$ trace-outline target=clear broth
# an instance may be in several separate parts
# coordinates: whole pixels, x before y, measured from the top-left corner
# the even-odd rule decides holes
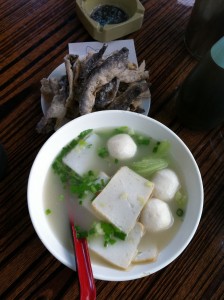
[[[66,200],[64,197],[65,191],[57,174],[54,173],[52,168],[50,168],[46,177],[44,192],[45,210],[50,209],[51,213],[46,217],[52,230],[57,238],[64,247],[71,252],[73,252],[73,248],[71,235],[71,231],[67,214]],[[179,229],[182,223],[182,219],[176,215],[176,211],[177,207],[174,201],[170,202],[169,206],[174,218],[174,222],[172,227],[161,232],[155,233],[146,233],[142,239],[139,246],[139,250],[147,249],[147,245],[152,241],[155,242],[160,252],[168,245]],[[139,150],[133,158],[122,162],[115,163],[114,159],[110,158],[102,158],[102,164],[100,168],[110,176],[112,176],[123,165],[129,166],[131,162],[139,160],[145,157],[151,153],[153,148],[157,141],[151,139],[149,146],[142,145],[138,147]],[[88,230],[96,219],[86,208],[79,204],[79,199],[72,195],[69,195],[70,210],[72,210],[76,224],[82,228]],[[181,171],[177,164],[171,156],[169,156],[169,168],[173,169],[178,175],[183,191],[184,189],[184,184],[181,175]],[[106,140],[112,135],[110,130],[93,131],[102,137],[102,146],[105,145]],[[99,259],[95,254],[91,253],[91,259],[95,264],[108,265],[110,264]],[[98,169],[99,165],[95,167]]]

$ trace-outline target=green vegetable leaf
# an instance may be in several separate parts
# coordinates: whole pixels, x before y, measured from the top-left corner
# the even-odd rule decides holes
[[[133,162],[131,166],[130,166],[134,171],[143,176],[149,176],[153,174],[155,172],[162,169],[166,168],[168,165],[168,164],[167,160],[158,158],[154,158],[150,157],[152,158],[146,158],[136,162]]]
[[[156,156],[161,158],[167,155],[170,149],[170,142],[166,140],[162,141],[158,141],[155,146],[154,146],[152,151],[155,156],[156,154]]]

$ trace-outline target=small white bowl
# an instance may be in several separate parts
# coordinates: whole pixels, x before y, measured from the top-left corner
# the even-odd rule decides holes
[[[74,255],[63,246],[55,235],[50,226],[45,213],[44,196],[43,192],[47,173],[54,159],[61,149],[84,130],[91,128],[93,129],[111,127],[127,126],[137,131],[150,136],[157,140],[169,140],[171,144],[171,154],[177,163],[181,168],[181,174],[188,196],[188,202],[186,211],[183,222],[178,231],[171,241],[160,253],[157,262],[136,265],[128,271],[123,271],[98,263],[92,263],[94,278],[103,280],[114,281],[123,281],[137,279],[149,275],[158,271],[165,267],[177,258],[187,246],[192,239],[198,226],[201,217],[203,205],[203,186],[200,172],[192,154],[187,147],[179,137],[167,127],[155,120],[143,115],[126,111],[101,111],[82,116],[66,124],[56,132],[48,139],[39,152],[33,164],[30,174],[28,184],[28,206],[31,219],[34,227],[39,237],[48,250],[61,262],[70,268],[76,270]]]

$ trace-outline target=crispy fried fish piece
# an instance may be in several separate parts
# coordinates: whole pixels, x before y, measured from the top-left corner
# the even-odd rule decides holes
[[[76,90],[75,92],[78,99],[78,102],[85,86],[87,78],[88,78],[92,70],[96,67],[101,63],[102,63],[102,58],[107,48],[107,45],[105,44],[104,43],[102,47],[98,52],[94,53],[88,53],[88,54],[84,60],[80,61],[80,69],[79,76],[77,81]]]
[[[52,78],[48,79],[47,78],[43,78],[41,81],[41,94],[44,99],[47,103],[51,103],[52,100],[55,94],[57,94],[59,89],[58,80],[56,78]]]
[[[68,84],[69,88],[68,93],[68,97],[66,100],[65,104],[66,112],[66,116],[68,119],[72,119],[78,116],[79,111],[78,110],[78,104],[75,103],[77,99],[76,100],[75,93],[75,87],[77,80],[79,76],[80,65],[79,64],[79,56],[70,54],[64,57],[66,72],[68,80]]]
[[[98,67],[93,69],[89,76],[87,80],[83,91],[81,95],[79,104],[80,114],[83,115],[91,112],[93,107],[95,103],[95,98],[97,90],[109,82],[115,77],[117,77],[121,73],[127,68],[129,51],[125,46],[121,50],[114,53],[110,56]]]
[[[120,110],[128,110],[131,104],[134,100],[138,98],[138,96],[144,93],[148,90],[148,84],[144,81],[141,82],[139,82],[131,83],[124,93],[123,91],[123,93],[120,96],[116,97],[112,103],[106,108],[109,110],[117,109]]]
[[[119,80],[122,82],[128,83],[135,82],[143,80],[147,80],[149,77],[149,72],[147,71],[145,71],[145,61],[143,61],[139,67],[136,67],[136,69],[134,69],[131,67],[128,68],[123,72],[118,75]]]
[[[65,102],[67,98],[67,78],[66,76],[62,77],[59,82],[57,79],[49,79],[49,85],[50,86],[52,87],[52,92],[53,90],[54,95],[49,108],[47,111],[46,115],[42,117],[38,124],[37,123],[36,130],[40,133],[47,133],[53,130],[58,127],[58,123],[61,123],[61,121],[64,117],[66,113]],[[52,83],[53,81],[53,85],[50,85],[51,82]],[[44,81],[44,84],[46,84],[46,81]]]
[[[104,85],[96,95],[95,104],[96,109],[103,109],[113,101],[117,94],[117,93],[119,86],[120,81],[119,80],[117,77],[115,77],[108,83]]]
[[[108,46],[109,45],[103,44],[102,48],[97,52],[90,55],[87,55],[87,58],[83,61],[81,63],[81,68],[79,78],[79,84],[82,82],[84,82],[92,70],[98,65],[102,58]]]

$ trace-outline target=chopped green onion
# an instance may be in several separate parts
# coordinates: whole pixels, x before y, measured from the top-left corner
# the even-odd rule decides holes
[[[82,139],[88,136],[93,130],[94,129],[88,129],[84,131],[79,134],[78,139]]]
[[[127,235],[123,232],[121,230],[110,223],[104,222],[105,221],[101,221],[94,224],[92,229],[89,232],[89,236],[96,235],[102,235],[103,237],[104,243],[104,247],[106,247],[109,245],[113,245],[115,242],[116,244],[116,239],[125,240],[126,236]]]
[[[84,230],[79,226],[75,226],[76,234],[78,239],[85,238],[90,238],[96,236],[103,236],[103,241],[104,247],[115,244],[117,239],[124,240],[125,240],[126,236],[126,234],[119,229],[110,223],[104,222],[105,221],[101,221],[93,224],[92,228],[89,230]]]
[[[110,244],[112,245],[117,241],[113,238],[116,237],[120,239],[124,240],[126,236],[126,234],[119,229],[117,228],[113,225],[109,223],[101,221],[101,228],[103,229],[104,233],[104,247],[106,247]]]
[[[80,226],[75,226],[76,234],[76,235],[78,239],[87,238],[88,236],[88,231],[84,230],[82,230]]]
[[[153,153],[156,153],[158,150],[158,146],[155,146],[153,149]]]
[[[187,196],[185,194],[184,195],[182,191],[178,190],[175,195],[174,199],[176,203],[176,205],[180,208],[185,208],[185,207],[187,203]]]
[[[184,211],[180,208],[178,208],[176,212],[176,213],[178,217],[182,217],[184,215]]]
[[[102,158],[108,157],[109,155],[109,153],[106,147],[101,147],[103,148],[99,148],[98,151],[98,156],[100,156]]]
[[[95,187],[98,190],[102,189],[105,186],[101,184],[96,182],[98,178],[92,171],[90,171],[86,174],[82,176],[80,176],[62,162],[55,161],[53,165],[54,172],[58,174],[62,182],[62,183],[66,184],[67,188],[68,186],[72,194],[76,194],[79,198],[83,198],[86,194],[88,192],[92,192]]]
[[[45,212],[46,215],[49,215],[53,212],[49,209],[46,209]]]
[[[123,133],[127,133],[128,134],[130,130],[128,126],[120,126],[122,127],[115,128],[114,133],[118,134]]]
[[[82,139],[78,142],[78,145],[83,148],[87,146],[88,145],[86,141]]]
[[[135,141],[137,145],[149,145],[150,143],[150,138],[140,135],[136,134],[133,136],[133,138]]]
[[[91,184],[90,189],[92,193],[96,193],[97,191],[96,187],[93,185],[92,186]]]
[[[79,144],[84,145],[86,143],[84,139],[87,136],[92,132],[92,128],[88,130],[84,131],[75,139],[71,141],[68,145],[64,147],[54,161],[52,167],[54,171],[59,177],[65,188],[69,188],[71,193],[77,195],[80,199],[84,197],[88,192],[96,192],[102,189],[105,186],[96,182],[98,178],[91,169],[87,174],[81,176],[79,175],[69,167],[63,163],[63,157],[68,154],[71,150]]]

